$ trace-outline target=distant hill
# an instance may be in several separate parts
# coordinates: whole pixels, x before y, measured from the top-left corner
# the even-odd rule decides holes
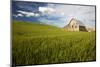
[[[65,35],[66,31],[65,31],[61,28],[59,28],[55,26],[48,25],[35,22],[29,22],[17,21],[13,21],[12,25],[13,27],[13,34],[18,35],[20,35],[25,36],[23,35],[29,36],[34,34],[34,38],[36,36],[42,36],[40,35],[45,36],[47,36],[55,34],[57,35],[61,34],[63,35],[64,33]],[[62,34],[62,33],[63,33],[63,34]]]

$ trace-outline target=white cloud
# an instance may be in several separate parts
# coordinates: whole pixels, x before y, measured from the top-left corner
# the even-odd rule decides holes
[[[43,13],[51,13],[56,11],[52,8],[48,7],[39,7],[39,11]]]
[[[61,15],[64,16],[66,14],[63,12],[61,12]]]
[[[19,17],[23,17],[23,15],[19,13],[20,14],[14,15],[12,16]]]
[[[28,14],[28,12],[24,11],[19,11],[21,10],[17,11],[18,12],[22,13],[23,14]]]
[[[22,17],[24,15],[21,14],[16,15]]]
[[[26,15],[26,17],[36,16],[35,15],[34,13],[29,13],[29,11]]]
[[[27,17],[35,16],[36,15],[32,12],[21,11],[17,11],[23,14]]]
[[[34,17],[41,16],[37,13],[31,12],[21,11],[16,11],[19,12],[27,17],[29,17],[36,16]]]
[[[36,17],[40,16],[37,12],[35,15]]]

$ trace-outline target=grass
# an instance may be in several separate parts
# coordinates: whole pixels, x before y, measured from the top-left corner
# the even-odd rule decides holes
[[[63,29],[48,25],[38,23],[32,22],[34,23],[19,21],[13,21],[12,26],[12,54],[13,60],[12,58],[13,65],[18,65],[41,64],[58,63],[72,62],[76,62],[91,61],[95,61],[96,59],[96,51],[95,36],[95,32],[67,32],[63,30]]]

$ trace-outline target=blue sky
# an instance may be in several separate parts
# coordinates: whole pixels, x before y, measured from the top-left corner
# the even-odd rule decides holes
[[[13,1],[12,6],[12,16],[14,20],[30,21],[33,22],[39,22],[47,24],[52,25],[59,27],[63,27],[68,24],[71,19],[71,18],[75,18],[83,22],[84,24],[85,25],[90,27],[94,27],[95,25],[95,6],[83,6],[75,5],[59,4],[47,3],[33,2],[17,1]]]

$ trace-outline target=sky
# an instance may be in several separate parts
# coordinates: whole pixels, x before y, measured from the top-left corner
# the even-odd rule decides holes
[[[80,5],[82,6],[78,5],[64,4],[51,3],[35,2],[31,2],[25,1],[27,2],[23,1],[13,1],[12,4],[12,16],[13,20],[27,21],[36,22],[38,23],[39,22],[46,24],[55,26],[59,27],[63,27],[68,24],[71,19],[74,18],[81,21],[85,26],[94,27],[95,27],[95,19],[96,21],[95,16],[95,6],[84,6]]]

